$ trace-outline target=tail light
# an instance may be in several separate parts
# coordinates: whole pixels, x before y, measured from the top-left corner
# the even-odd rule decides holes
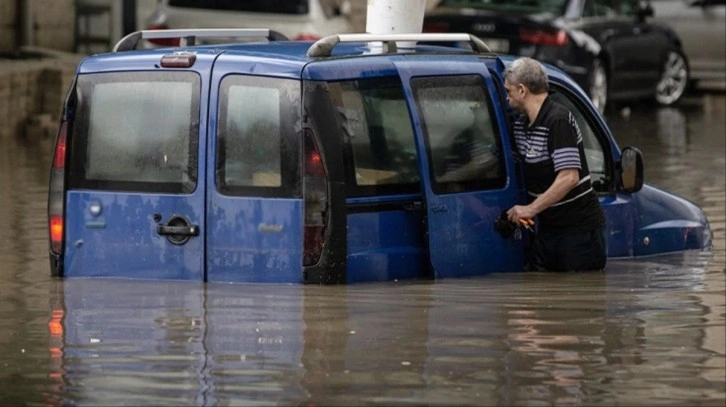
[[[520,28],[518,33],[520,40],[537,45],[552,46],[563,46],[567,45],[567,33],[563,30],[559,30],[553,31],[540,29]]]
[[[180,38],[163,38],[159,39],[148,39],[148,41],[156,45],[174,47],[179,46],[180,42]],[[169,28],[165,25],[161,24],[162,25],[152,25],[147,28],[149,30],[164,30]]]
[[[448,23],[443,21],[439,21],[435,22],[424,22],[423,25],[422,32],[427,33],[444,33],[449,32],[450,28]]]
[[[315,266],[320,259],[325,241],[325,232],[327,224],[328,208],[328,198],[327,177],[324,164],[319,150],[316,144],[311,130],[306,129],[304,140],[304,217],[304,241],[303,266]]]
[[[321,37],[317,35],[306,33],[299,33],[294,39],[294,40],[305,41],[316,41],[320,39]]]
[[[64,201],[65,179],[66,146],[68,127],[68,121],[63,121],[60,126],[57,137],[56,142],[51,170],[50,181],[48,207],[48,222],[50,242],[50,249],[53,254],[58,255],[62,253],[64,230]]]

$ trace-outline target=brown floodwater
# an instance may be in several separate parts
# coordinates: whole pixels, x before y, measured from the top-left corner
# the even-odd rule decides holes
[[[86,279],[59,279],[48,277],[46,202],[50,141],[0,140],[0,405],[222,405],[527,405],[725,405],[726,394],[726,94],[692,94],[676,108],[655,108],[643,104],[607,115],[620,146],[636,145],[643,151],[646,163],[646,181],[692,200],[705,209],[715,236],[711,252],[688,252],[639,259],[610,261],[605,273],[510,273],[466,279],[380,283],[332,287]]]

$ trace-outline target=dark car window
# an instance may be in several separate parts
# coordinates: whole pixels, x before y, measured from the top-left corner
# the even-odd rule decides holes
[[[198,74],[185,72],[136,72],[132,73],[108,73],[79,76],[77,87],[78,112],[73,125],[71,178],[71,187],[124,191],[192,192],[195,188],[197,179],[197,156],[200,80]]]
[[[416,78],[411,81],[424,132],[424,136],[431,165],[431,175],[434,192],[440,193],[499,188],[503,187],[506,182],[504,164],[501,158],[501,146],[499,130],[495,122],[493,110],[485,91],[485,86],[481,77],[477,75],[469,76]]]
[[[363,196],[376,194],[412,192],[418,190],[420,178],[418,170],[413,133],[401,83],[397,78],[378,78],[373,79],[331,83],[330,90],[333,101],[339,114],[340,127],[350,158],[349,162],[348,196]]]
[[[294,80],[230,75],[222,80],[220,88],[216,176],[217,186],[222,193],[233,195],[256,196],[278,196],[282,197],[299,196],[300,138],[301,119],[300,114],[299,82]]]
[[[611,168],[610,155],[609,150],[603,140],[605,136],[596,130],[597,128],[593,120],[589,119],[589,114],[575,102],[566,94],[553,86],[551,94],[552,99],[564,105],[574,116],[582,135],[586,159],[593,187],[597,192],[609,192],[611,188]]]
[[[567,0],[442,0],[441,5],[450,7],[488,9],[502,11],[517,11],[537,13],[538,12],[550,12],[559,15],[563,13],[567,4]]]
[[[192,8],[235,11],[260,12],[290,14],[307,14],[309,11],[309,0],[207,0],[202,1],[198,0],[169,0],[169,6]]]
[[[583,17],[599,17],[610,18],[618,16],[636,16],[638,9],[638,4],[637,0],[587,0],[584,7],[583,12]]]

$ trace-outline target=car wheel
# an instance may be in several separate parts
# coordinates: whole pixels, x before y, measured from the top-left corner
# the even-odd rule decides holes
[[[670,51],[668,55],[662,71],[661,78],[656,88],[655,99],[658,104],[666,106],[676,103],[683,95],[688,85],[689,75],[689,70],[687,62],[684,55],[677,51]]]
[[[593,63],[589,77],[589,95],[592,102],[601,113],[605,111],[608,95],[608,80],[607,73],[600,59],[596,59]]]

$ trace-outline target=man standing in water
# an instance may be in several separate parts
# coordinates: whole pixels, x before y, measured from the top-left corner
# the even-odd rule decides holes
[[[553,101],[548,94],[548,79],[544,67],[537,61],[531,58],[523,57],[514,61],[504,72],[505,86],[510,106],[521,115],[515,122],[513,129],[517,150],[524,162],[526,187],[531,203],[525,205],[516,205],[507,211],[508,219],[516,224],[537,217],[538,225],[535,237],[527,252],[527,269],[560,271],[599,270],[605,268],[607,253],[607,237],[605,231],[605,217],[596,194],[592,188],[580,130],[573,115],[563,106]]]

